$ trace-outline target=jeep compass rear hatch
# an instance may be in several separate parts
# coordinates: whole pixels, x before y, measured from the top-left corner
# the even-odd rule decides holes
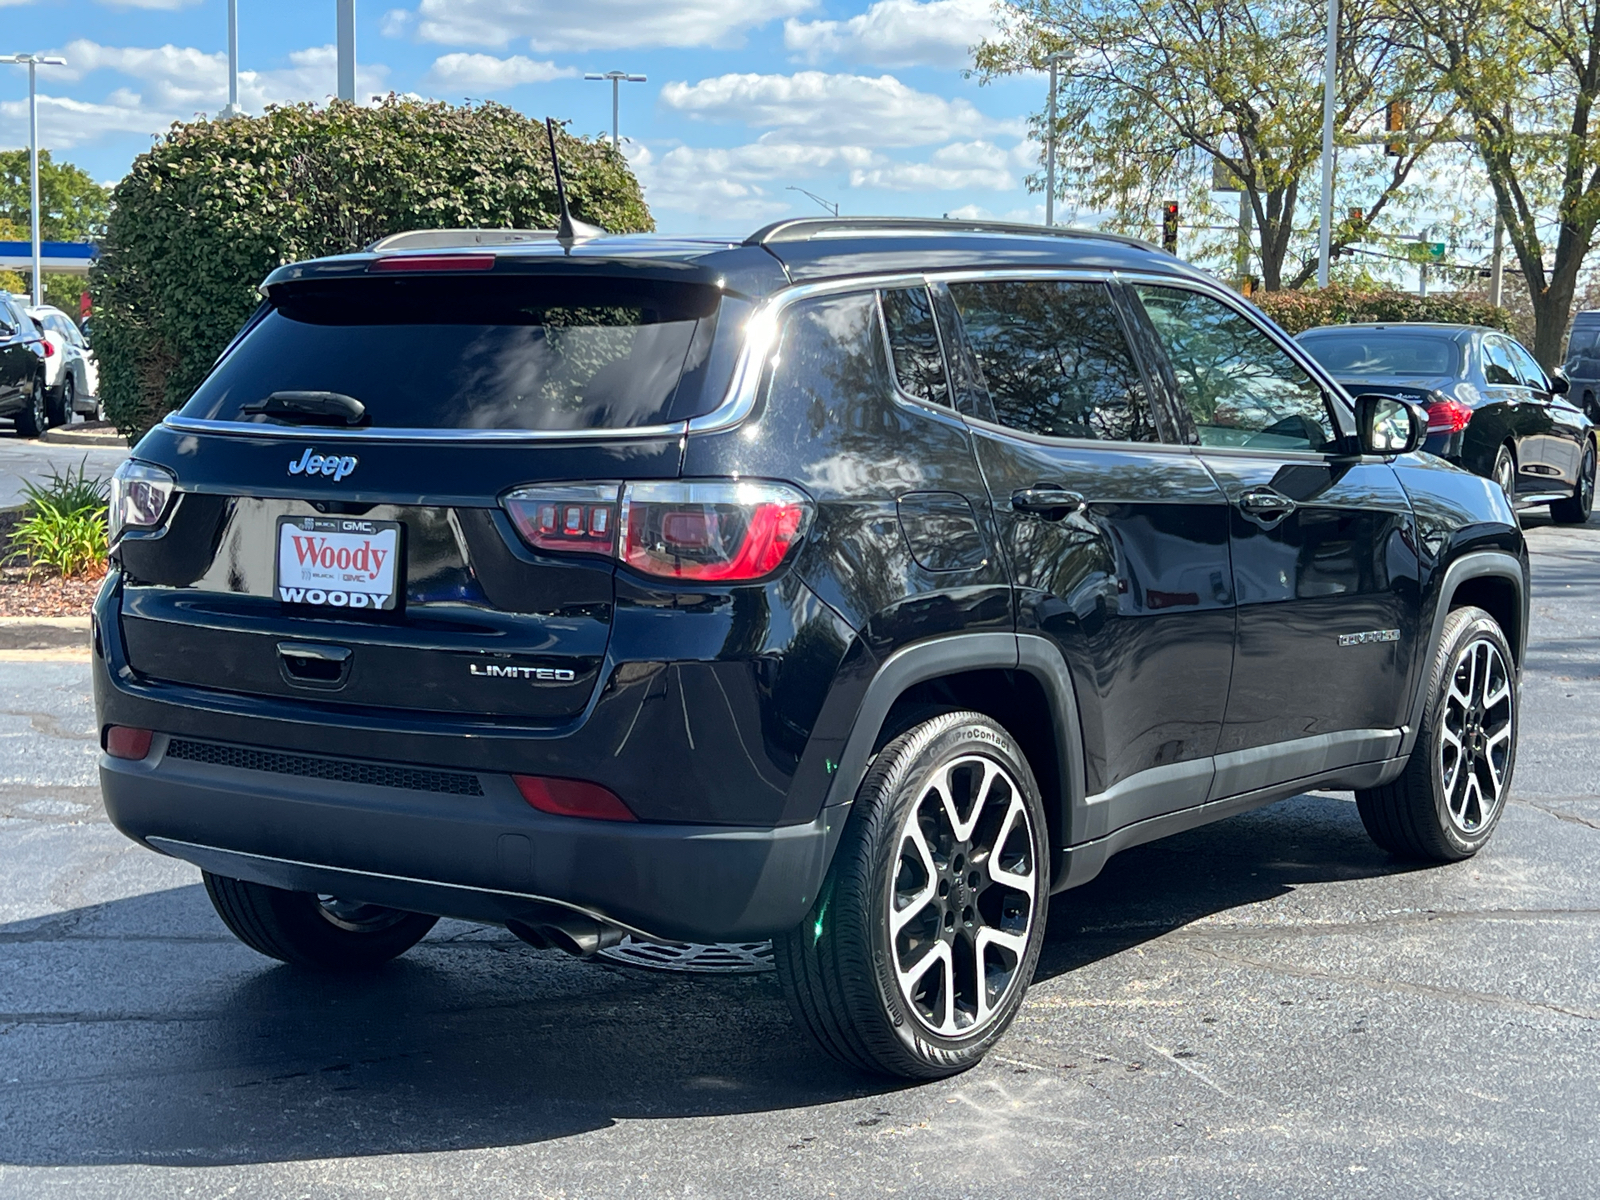
[[[612,624],[615,528],[622,485],[678,475],[683,420],[713,408],[721,394],[713,343],[723,300],[714,286],[672,280],[498,273],[492,256],[412,257],[409,273],[388,273],[384,260],[361,261],[355,278],[314,278],[271,285],[271,298],[173,421],[142,441],[137,457],[176,476],[176,495],[154,527],[126,526],[117,547],[125,578],[121,622],[131,668],[149,680],[346,705],[558,722],[582,712],[597,683]]]

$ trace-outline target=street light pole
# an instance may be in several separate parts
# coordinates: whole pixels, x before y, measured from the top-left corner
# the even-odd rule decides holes
[[[619,149],[619,101],[620,82],[647,82],[647,76],[640,74],[632,74],[622,71],[613,70],[605,73],[586,73],[583,79],[591,81],[608,80],[612,83],[613,99],[613,130],[612,137],[614,149]]]
[[[1057,149],[1057,103],[1058,65],[1065,53],[1057,51],[1048,56],[1049,74],[1049,85],[1046,148],[1047,181],[1045,207],[1045,225],[1052,228],[1054,224],[1054,209]]]
[[[355,0],[336,0],[337,70],[337,99],[354,102],[356,96],[356,37]]]
[[[1492,307],[1501,307],[1503,295],[1505,225],[1497,204],[1496,209],[1490,273],[1489,302]]]
[[[228,53],[228,101],[222,113],[223,117],[232,117],[242,115],[242,110],[238,102],[238,77],[239,65],[237,7],[238,0],[228,0],[228,22],[227,31]]]
[[[1319,288],[1326,288],[1330,281],[1331,231],[1333,208],[1334,137],[1339,0],[1328,0],[1328,19],[1325,69],[1321,175],[1322,190],[1321,217],[1319,224],[1319,253],[1317,279]]]
[[[44,56],[36,54],[0,55],[0,63],[26,64],[29,68],[30,160],[30,185],[32,272],[32,303],[36,307],[42,303],[41,250],[38,151],[37,92],[36,72],[39,65],[66,65],[66,60],[58,56]]]
[[[839,205],[803,188],[790,184],[785,190],[794,190],[808,197],[830,212],[835,218],[839,218],[840,212]]]

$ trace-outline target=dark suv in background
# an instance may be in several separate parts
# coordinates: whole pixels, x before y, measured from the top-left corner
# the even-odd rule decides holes
[[[114,482],[115,564],[94,611],[95,684],[106,808],[128,836],[200,866],[219,915],[245,943],[288,962],[351,969],[403,953],[442,915],[501,923],[529,942],[588,954],[622,936],[699,941],[775,938],[779,977],[800,1022],[846,1063],[921,1078],[976,1063],[1016,1014],[1040,953],[1049,895],[1092,879],[1113,852],[1313,788],[1355,789],[1365,827],[1396,855],[1451,861],[1478,851],[1501,816],[1513,767],[1528,593],[1524,539],[1500,488],[1415,450],[1427,415],[1401,398],[1348,396],[1289,338],[1207,276],[1144,244],[1104,235],[950,222],[818,220],[778,223],[742,241],[639,236],[568,239],[509,231],[403,234],[356,254],[281,267],[263,284],[267,300],[187,405],[146,436]]]

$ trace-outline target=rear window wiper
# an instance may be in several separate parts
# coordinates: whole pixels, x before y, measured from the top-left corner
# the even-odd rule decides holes
[[[244,414],[259,414],[284,420],[293,423],[355,426],[367,420],[365,405],[359,400],[346,394],[329,391],[275,391],[263,399],[245,404],[238,410]]]

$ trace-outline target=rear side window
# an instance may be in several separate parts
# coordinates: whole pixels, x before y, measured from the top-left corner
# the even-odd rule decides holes
[[[1510,354],[1520,382],[1526,386],[1538,391],[1547,391],[1548,384],[1543,371],[1531,354],[1517,342],[1509,342]]]
[[[1031,434],[1061,438],[1146,442],[1159,440],[1144,383],[1105,284],[1035,280],[953,283],[948,287],[1001,424]]]
[[[720,299],[716,290],[696,285],[507,275],[471,278],[334,280],[275,287],[273,308],[237,343],[184,407],[182,415],[205,419],[260,421],[281,419],[258,411],[275,392],[329,392],[356,398],[366,410],[361,423],[378,428],[551,430],[626,428],[682,420],[716,404],[683,383],[704,365]]]
[[[1326,451],[1335,436],[1322,388],[1279,345],[1241,313],[1213,297],[1184,289],[1138,285],[1134,289],[1154,326],[1170,362],[1183,401],[1194,422],[1201,445],[1271,450]]]
[[[924,400],[944,406],[950,405],[949,386],[929,295],[926,287],[885,290],[880,293],[896,375],[903,390]]]
[[[1510,351],[1509,343],[1499,337],[1487,337],[1483,343],[1483,368],[1486,382],[1492,385],[1515,386],[1520,384]]]

